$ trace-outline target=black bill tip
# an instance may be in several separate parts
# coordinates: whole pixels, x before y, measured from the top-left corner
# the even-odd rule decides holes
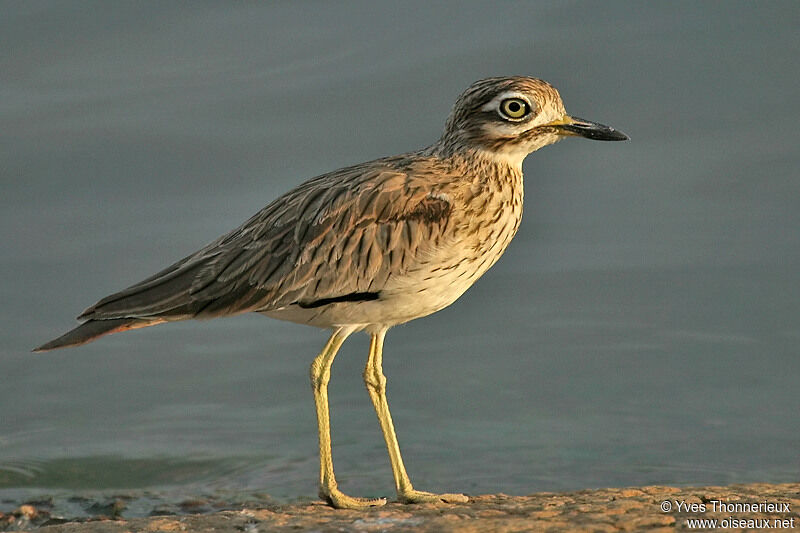
[[[570,117],[570,121],[558,126],[565,134],[581,136],[592,140],[609,141],[620,141],[629,140],[629,137],[624,133],[609,126],[575,117]]]

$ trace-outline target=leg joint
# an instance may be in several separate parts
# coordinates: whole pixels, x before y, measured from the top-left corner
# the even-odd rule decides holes
[[[324,372],[319,361],[315,360],[310,367],[310,378],[313,389],[318,391],[327,386],[330,379],[330,375]]]
[[[375,371],[371,372],[369,369],[365,369],[363,376],[364,382],[367,388],[379,393],[385,393],[386,389],[387,379],[381,371]]]

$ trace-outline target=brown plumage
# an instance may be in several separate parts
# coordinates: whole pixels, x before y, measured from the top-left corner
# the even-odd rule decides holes
[[[97,302],[78,317],[86,322],[61,337],[39,347],[38,351],[83,344],[106,334],[178,320],[215,317],[251,312],[334,330],[330,341],[311,367],[320,430],[321,494],[337,507],[359,507],[381,503],[348,497],[337,489],[331,460],[326,386],[331,363],[340,345],[353,332],[366,329],[373,338],[365,379],[385,435],[399,497],[403,501],[465,500],[462,495],[434,495],[413,490],[404,470],[385,399],[385,381],[380,370],[383,336],[391,326],[430,314],[451,304],[496,262],[513,238],[522,217],[522,161],[527,154],[570,134],[601,140],[624,140],[625,135],[608,127],[567,116],[557,91],[545,81],[523,77],[484,79],[473,84],[457,99],[440,140],[425,149],[344,168],[312,179],[272,202],[238,228],[151,277]]]

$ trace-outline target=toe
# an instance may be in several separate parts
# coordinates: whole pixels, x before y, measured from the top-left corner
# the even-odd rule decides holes
[[[327,494],[322,495],[325,500],[327,500],[330,505],[338,509],[366,509],[372,507],[377,507],[384,506],[388,501],[384,498],[362,498],[349,496],[336,489]]]
[[[469,502],[469,498],[465,494],[451,493],[447,493],[443,494],[438,494],[439,498],[444,502],[449,503],[465,503]]]
[[[433,493],[415,490],[411,490],[404,493],[399,494],[399,502],[410,504],[419,503],[466,503],[470,500],[466,495],[460,494],[452,494],[448,493],[440,494]]]

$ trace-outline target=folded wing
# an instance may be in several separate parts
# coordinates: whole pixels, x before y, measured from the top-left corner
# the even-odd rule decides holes
[[[418,179],[415,169],[402,165],[403,159],[393,158],[347,168],[315,178],[274,201],[234,231],[144,281],[103,299],[82,314],[79,319],[102,320],[128,318],[178,320],[188,318],[207,318],[253,311],[268,311],[294,304],[312,307],[321,301],[346,301],[350,294],[377,294],[392,275],[400,274],[428,256],[443,238],[452,209],[449,199],[431,188],[429,179]]]

